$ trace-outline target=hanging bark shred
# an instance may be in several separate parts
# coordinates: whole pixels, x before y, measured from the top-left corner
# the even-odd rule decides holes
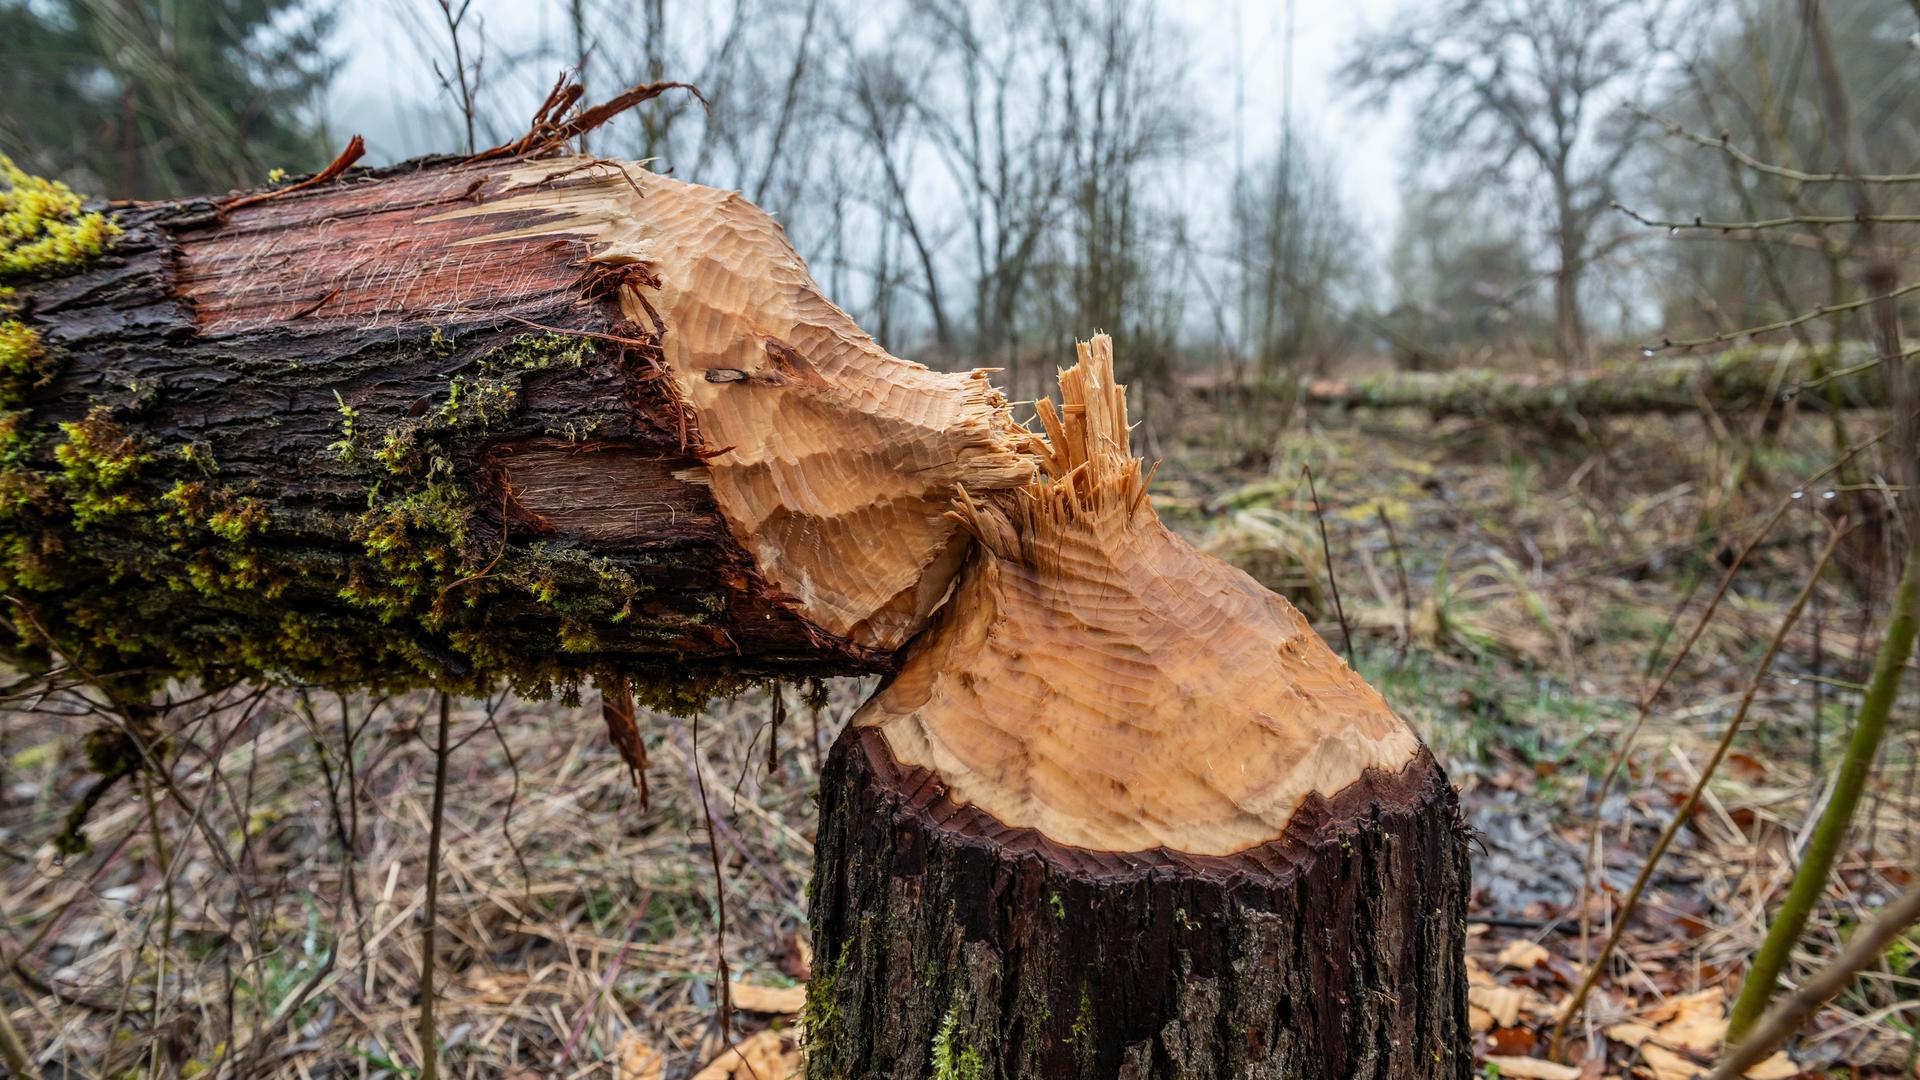
[[[780,770],[779,741],[780,728],[786,717],[786,706],[782,685],[776,680],[768,683],[767,687],[770,703],[769,729],[767,769],[769,775],[777,774]]]
[[[637,723],[634,697],[628,677],[622,672],[601,673],[598,679],[602,695],[602,710],[611,741],[626,766],[639,793],[642,813],[650,809],[650,794],[647,777],[648,755]]]
[[[466,160],[476,162],[534,157],[562,148],[572,139],[596,129],[615,117],[670,90],[686,90],[706,107],[707,101],[695,86],[682,82],[660,81],[634,86],[603,103],[568,115],[581,98],[583,90],[580,84],[568,81],[564,73],[536,111],[527,133],[516,140],[476,153]]]
[[[328,183],[340,177],[365,154],[365,144],[361,135],[355,134],[337,157],[320,172],[304,180],[286,187],[248,195],[222,204],[221,209],[227,212],[279,198],[312,187]]]

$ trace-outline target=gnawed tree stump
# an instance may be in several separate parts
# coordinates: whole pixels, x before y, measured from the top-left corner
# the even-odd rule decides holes
[[[1464,1077],[1470,1073],[1462,952],[1469,869],[1453,790],[1418,740],[1283,600],[1176,538],[1154,517],[1137,460],[1128,455],[1126,414],[1105,338],[1097,338],[1062,380],[1064,408],[1042,404],[1041,479],[984,501],[963,498],[960,514],[980,543],[950,602],[837,744],[824,783],[812,908],[816,968],[807,1021],[811,1077]]]

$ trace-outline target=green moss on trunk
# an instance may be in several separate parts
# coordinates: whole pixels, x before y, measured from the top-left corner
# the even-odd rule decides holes
[[[618,346],[591,332],[614,318],[606,298],[540,294],[547,311],[502,296],[560,332],[528,332],[523,318],[471,310],[375,332],[336,322],[306,329],[294,319],[208,334],[179,290],[181,238],[224,223],[205,203],[153,204],[102,215],[68,192],[3,164],[12,186],[0,195],[0,586],[16,603],[0,617],[13,663],[32,668],[60,655],[138,698],[168,677],[286,680],[388,689],[422,686],[481,693],[506,682],[527,695],[573,694],[584,677],[620,670],[646,704],[683,710],[767,676],[872,670],[879,659],[813,631],[766,590],[699,480],[703,462],[685,447],[678,412],[653,374],[660,340],[636,328]],[[614,517],[595,530],[558,525],[520,504],[516,467],[533,452],[652,464],[597,482],[591,467],[547,483],[547,499],[590,508],[612,497],[668,508],[657,525]]]

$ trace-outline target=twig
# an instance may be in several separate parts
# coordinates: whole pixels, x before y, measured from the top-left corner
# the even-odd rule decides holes
[[[1875,662],[1829,797],[1802,859],[1729,1014],[1728,1040],[1741,1040],[1759,1018],[1827,883],[1885,736],[1889,715],[1920,628],[1920,536],[1912,535],[1920,517],[1907,498],[1899,508],[1909,527],[1907,554]],[[1817,0],[1802,0],[1802,12],[1821,78],[1828,132],[1848,173],[1859,173],[1850,109],[1826,19]],[[1889,455],[1895,481],[1909,485],[1916,481],[1920,441],[1913,414],[1916,372],[1910,362],[1885,367],[1894,424]],[[1881,294],[1871,299],[1870,325],[1878,355],[1888,360],[1902,353],[1893,262],[1875,259],[1863,275],[1868,288]],[[1858,239],[1870,245],[1874,235],[1872,195],[1864,184],[1852,185],[1855,211],[1863,220]]]
[[[1611,207],[1643,225],[1667,229],[1671,232],[1690,230],[1723,232],[1754,231],[1796,226],[1832,227],[1872,223],[1893,224],[1920,224],[1920,214],[1901,214],[1789,215],[1767,219],[1736,221],[1708,220],[1698,216],[1688,220],[1664,220],[1649,217],[1615,201]]]
[[[1318,497],[1310,464],[1303,464],[1302,471],[1307,481],[1320,534],[1330,590],[1339,623],[1343,633],[1346,660],[1350,668],[1353,664],[1354,656],[1350,628],[1343,609],[1330,549],[1330,544],[1322,506]]]
[[[1821,305],[1807,312],[1771,323],[1717,334],[1710,337],[1682,340],[1663,339],[1658,347],[1644,346],[1642,352],[1648,354],[1667,349],[1687,349],[1724,343],[1745,337],[1751,337],[1790,328],[1823,317],[1873,306],[1920,290],[1920,282],[1912,282],[1884,293],[1841,303]]]
[[[1920,174],[1854,174],[1843,172],[1812,173],[1767,162],[1732,144],[1729,135],[1723,134],[1716,139],[1688,130],[1676,122],[1657,117],[1643,110],[1634,109],[1642,118],[1662,125],[1668,135],[1682,138],[1701,146],[1719,150],[1740,164],[1757,172],[1802,184],[1851,183],[1889,185],[1920,183]]]
[[[502,813],[501,830],[504,841],[513,855],[521,875],[523,890],[531,887],[531,873],[520,846],[512,831],[512,824],[515,807],[520,794],[521,780],[517,757],[499,727],[497,714],[504,699],[503,695],[488,704],[485,723],[494,736],[510,771],[511,784]]]
[[[1823,1004],[1846,988],[1854,975],[1876,960],[1900,934],[1920,919],[1920,883],[1916,883],[1879,913],[1872,922],[1854,933],[1840,955],[1764,1016],[1749,1035],[1724,1056],[1710,1075],[1708,1080],[1730,1080],[1743,1076],[1796,1030]]]
[[[1622,767],[1653,707],[1710,622],[1741,568],[1795,500],[1790,496],[1782,498],[1729,564],[1700,618],[1654,684],[1640,701],[1633,721],[1622,738],[1593,802],[1589,830],[1589,853],[1582,872],[1580,903],[1581,942],[1587,941],[1593,866],[1598,860],[1600,844],[1600,812]],[[1807,479],[1801,486],[1801,490],[1842,466],[1863,450],[1879,441],[1884,434],[1852,448]],[[1694,593],[1690,587],[1687,594],[1689,600]]]
[[[435,998],[434,985],[438,889],[440,870],[450,722],[450,695],[443,690],[438,696],[438,727],[431,808],[423,936],[421,946],[418,1031],[422,1047],[421,1080],[436,1080],[438,1073],[438,1043],[435,1016]]]
[[[709,852],[715,879],[717,922],[716,966],[719,986],[719,1011],[722,1045],[732,1047],[730,975],[725,955],[726,909],[724,879],[718,852],[719,840],[704,781],[704,771],[700,766],[699,733],[699,713],[695,713],[691,721],[692,752],[690,756],[703,815],[708,830]]]
[[[1404,657],[1411,640],[1412,605],[1409,581],[1404,558],[1394,527],[1384,502],[1376,504],[1376,509],[1386,533],[1394,560],[1401,598],[1402,616],[1401,639],[1396,655]]]
[[[1717,744],[1683,803],[1679,806],[1644,861],[1637,876],[1614,915],[1610,932],[1598,953],[1588,961],[1586,973],[1555,1021],[1549,1040],[1549,1058],[1559,1059],[1568,1024],[1580,1011],[1636,911],[1638,903],[1654,871],[1682,827],[1689,821],[1709,782],[1727,754],[1786,639],[1812,597],[1838,543],[1851,530],[1835,529],[1830,535],[1804,585],[1783,618],[1754,669],[1735,712],[1726,725]]]
[[[150,1011],[156,1018],[162,1014],[168,954],[173,942],[176,913],[176,900],[172,875],[165,875],[161,887],[162,923],[160,939],[155,949],[153,998]],[[164,868],[170,864],[158,807],[153,791],[153,782],[149,779],[138,784],[151,832],[155,865]],[[160,1040],[155,1040],[149,1047],[149,1075],[162,1075]]]
[[[1832,382],[1879,367],[1887,362],[1885,358],[1876,358],[1842,368],[1830,370],[1815,378],[1796,381],[1793,387],[1783,392],[1786,397],[1795,397],[1805,390],[1822,387]],[[1902,351],[1894,360],[1903,360],[1920,357],[1920,346]]]
[[[1729,1037],[1738,1039],[1755,1023],[1822,893],[1885,734],[1890,711],[1920,627],[1920,540],[1910,540],[1906,562],[1865,694],[1855,718],[1855,726],[1834,781],[1833,790],[1791,884],[1730,1013]],[[1896,454],[1914,452],[1911,445],[1894,449]]]
[[[466,148],[469,154],[473,153],[475,142],[475,119],[474,88],[469,87],[463,55],[460,30],[473,0],[462,0],[456,13],[450,0],[439,0],[449,35],[465,124]]]

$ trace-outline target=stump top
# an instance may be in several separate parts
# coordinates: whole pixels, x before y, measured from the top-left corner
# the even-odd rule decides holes
[[[857,714],[856,723],[879,728],[900,762],[933,772],[958,803],[974,805],[1008,826],[1032,828],[1060,845],[1128,853],[1157,847],[1199,855],[1225,855],[1276,840],[1311,794],[1335,795],[1373,768],[1397,774],[1420,749],[1416,736],[1284,599],[1173,535],[1153,513],[1140,461],[1130,454],[1123,388],[1114,382],[1111,344],[1103,335],[1082,348],[1080,363],[1062,375],[1063,407],[1042,403],[1041,479],[1004,497],[965,501],[961,515],[982,545],[936,624],[905,658],[900,673]]]

